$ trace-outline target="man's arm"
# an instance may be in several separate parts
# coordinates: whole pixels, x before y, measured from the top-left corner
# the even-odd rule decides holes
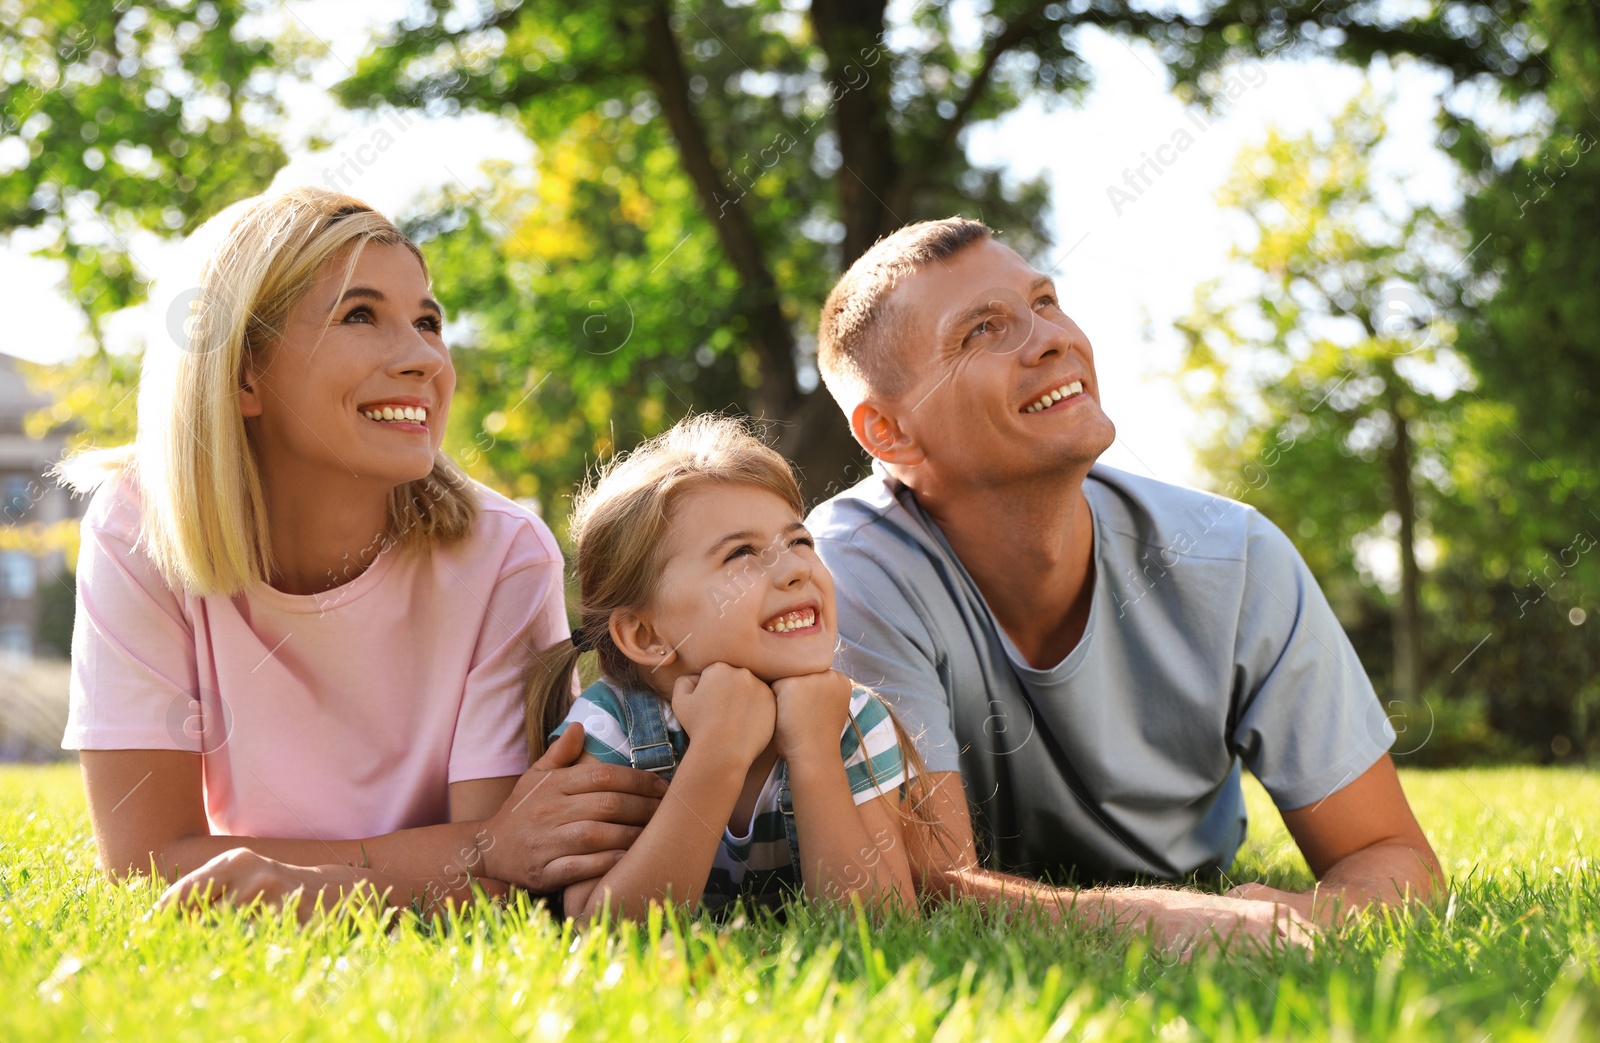
[[[1388,905],[1431,900],[1444,882],[1442,868],[1408,803],[1389,754],[1385,754],[1355,780],[1311,806],[1281,811],[1282,818],[1320,884],[1309,892],[1295,894],[1251,883],[1230,890],[1229,896],[1288,904],[1304,915],[1324,925],[1336,925],[1346,915],[1374,904]]]
[[[958,772],[930,773],[930,794],[918,810],[919,817],[933,824],[932,837],[929,830],[914,828],[906,831],[913,878],[922,897],[974,899],[987,906],[1048,915],[1054,923],[1069,915],[1086,924],[1152,931],[1161,945],[1178,950],[1239,934],[1263,944],[1282,943],[1310,947],[1314,926],[1285,902],[1243,902],[1228,898],[1168,888],[1073,889],[1048,886],[1032,880],[981,868],[978,864],[970,815]]]

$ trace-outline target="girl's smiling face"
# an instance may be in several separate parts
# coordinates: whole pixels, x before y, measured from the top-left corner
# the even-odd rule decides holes
[[[253,428],[265,468],[291,461],[297,470],[308,466],[349,481],[370,480],[387,488],[428,476],[442,438],[456,375],[442,337],[442,314],[418,258],[404,245],[365,244],[346,285],[351,246],[326,261],[310,289],[291,312],[281,339],[265,349],[263,363],[247,375],[248,386],[240,392],[241,411]]]
[[[837,637],[833,582],[801,520],[782,497],[757,485],[719,482],[692,488],[677,499],[664,552],[664,565],[652,604],[637,616],[652,630],[654,640],[642,663],[654,689],[668,692],[676,677],[698,673],[716,661],[747,669],[765,682],[832,669]],[[669,660],[667,669],[654,666],[651,657]],[[675,650],[675,654],[660,656],[659,649]]]

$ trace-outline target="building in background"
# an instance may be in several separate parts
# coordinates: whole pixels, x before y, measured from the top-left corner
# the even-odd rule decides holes
[[[61,458],[69,431],[57,429],[40,438],[29,438],[24,430],[25,417],[51,404],[30,390],[16,358],[0,352],[0,529],[49,525],[82,516],[86,503],[72,496],[45,473]],[[74,582],[62,551],[20,549],[0,531],[0,656],[11,658],[51,657],[64,658],[68,655]]]

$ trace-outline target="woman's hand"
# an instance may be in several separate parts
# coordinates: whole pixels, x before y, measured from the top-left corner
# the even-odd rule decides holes
[[[772,686],[777,706],[775,730],[780,755],[792,764],[799,757],[814,755],[839,758],[841,736],[849,719],[849,709],[853,686],[849,678],[838,670],[778,679]]]
[[[470,904],[477,898],[470,884],[477,884],[488,898],[498,900],[507,897],[509,886],[497,880],[465,877],[448,885],[435,881],[408,880],[348,865],[298,866],[278,861],[245,848],[235,848],[220,854],[171,885],[157,901],[157,909],[185,906],[194,907],[221,902],[243,907],[259,900],[264,910],[279,912],[287,901],[297,896],[296,917],[303,926],[320,913],[331,912],[335,903],[351,895],[379,905],[414,909],[420,899],[425,917]]]
[[[544,894],[555,893],[570,884],[604,875],[635,841],[658,807],[667,785],[652,773],[604,763],[576,763],[583,754],[583,726],[573,723],[549,748],[543,756],[523,775],[500,810],[484,822],[475,839],[482,875]],[[462,860],[476,874],[477,866]]]
[[[325,913],[340,891],[328,870],[342,870],[347,874],[355,873],[350,867],[304,867],[284,863],[244,848],[234,848],[218,855],[170,885],[157,901],[157,909],[227,902],[237,906],[246,906],[259,899],[265,909],[276,912],[293,896],[301,896],[296,912],[300,923],[305,924],[315,915],[318,895],[331,886],[335,894],[323,894]],[[353,875],[347,882],[355,883]]]
[[[737,760],[746,769],[772,741],[777,709],[773,690],[749,671],[718,662],[709,665],[702,673],[679,678],[674,687],[671,703],[674,714],[691,740],[702,750],[712,749]]]

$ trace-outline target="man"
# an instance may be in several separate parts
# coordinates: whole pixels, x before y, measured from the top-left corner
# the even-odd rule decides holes
[[[1115,433],[1101,406],[1090,344],[1060,306],[1053,283],[976,222],[955,218],[909,226],[881,241],[851,267],[825,302],[818,338],[821,374],[874,463],[871,477],[819,506],[807,521],[836,580],[843,670],[881,693],[920,741],[935,788],[936,813],[963,854],[939,861],[935,886],[959,893],[1072,903],[1096,916],[1148,918],[1170,937],[1207,925],[1265,935],[1285,918],[1332,924],[1343,910],[1430,896],[1440,867],[1402,792],[1387,750],[1395,737],[1358,659],[1310,573],[1288,539],[1257,511],[1238,503],[1096,465]],[[1304,895],[1249,884],[1230,893],[1271,903],[1236,902],[1167,889],[1073,891],[1043,886],[1026,877],[1106,882],[1212,876],[1228,868],[1246,831],[1240,764],[1260,778],[1321,883]]]

